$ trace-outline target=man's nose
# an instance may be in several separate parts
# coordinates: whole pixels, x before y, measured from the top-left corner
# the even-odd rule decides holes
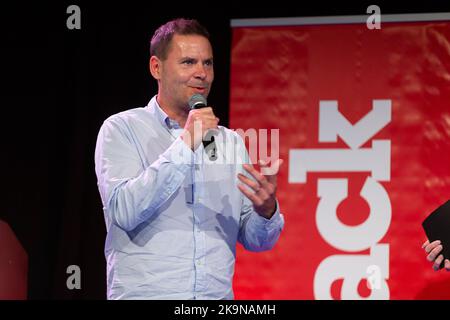
[[[204,80],[206,79],[207,75],[206,69],[204,65],[202,63],[198,63],[200,64],[197,64],[197,67],[195,71],[195,75],[194,76],[199,79]]]

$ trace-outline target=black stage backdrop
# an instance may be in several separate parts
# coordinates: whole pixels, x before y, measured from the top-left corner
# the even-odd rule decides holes
[[[56,4],[32,2],[1,6],[2,77],[1,114],[2,154],[3,164],[0,218],[9,224],[27,252],[29,260],[28,299],[105,299],[105,262],[103,247],[106,233],[94,169],[94,152],[97,133],[102,123],[108,116],[127,109],[146,105],[158,89],[148,70],[149,41],[153,32],[160,24],[177,17],[196,18],[210,30],[214,50],[215,80],[208,102],[212,105],[223,126],[228,124],[229,78],[231,35],[230,19],[245,18],[365,14],[369,4],[379,4],[382,13],[449,12],[448,0],[418,4],[409,3],[392,5],[368,2],[357,5],[346,5],[340,2],[322,3],[293,1],[288,5],[278,1],[266,4],[262,2],[246,3],[241,1],[222,3],[190,1],[100,2],[74,1]],[[66,26],[67,6],[77,4],[81,10],[81,30],[68,30]],[[81,269],[81,290],[69,290],[65,284],[68,276],[66,272],[68,265],[78,265]]]

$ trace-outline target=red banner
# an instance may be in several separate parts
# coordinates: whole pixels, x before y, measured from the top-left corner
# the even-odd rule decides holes
[[[272,251],[254,254],[238,247],[234,286],[236,299],[450,299],[450,274],[444,271],[434,272],[421,246],[426,239],[421,223],[430,212],[450,198],[450,21],[382,23],[381,29],[369,30],[365,24],[341,24],[284,26],[240,27],[233,28],[230,115],[230,128],[279,129],[279,153],[285,162],[278,176],[278,197],[286,223],[279,241]]]
[[[0,300],[23,300],[27,299],[28,261],[28,256],[26,252],[10,227],[6,222],[0,220]]]

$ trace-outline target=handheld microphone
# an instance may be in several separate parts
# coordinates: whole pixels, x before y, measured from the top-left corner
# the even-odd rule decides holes
[[[205,151],[208,156],[209,160],[214,161],[217,159],[217,149],[215,141],[214,136],[212,133],[212,131],[208,131],[205,137],[202,141],[204,148]],[[199,109],[207,107],[207,101],[205,97],[203,95],[199,94],[195,94],[190,97],[188,103],[191,109]]]

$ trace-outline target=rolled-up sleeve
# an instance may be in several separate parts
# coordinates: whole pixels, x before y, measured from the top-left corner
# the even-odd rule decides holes
[[[278,201],[276,205],[277,207],[275,212],[271,218],[267,219],[261,216],[253,210],[253,204],[246,198],[244,198],[245,205],[243,206],[243,210],[241,214],[240,227],[238,240],[247,250],[256,252],[269,250],[272,249],[278,240],[284,225],[284,216],[281,214]]]

